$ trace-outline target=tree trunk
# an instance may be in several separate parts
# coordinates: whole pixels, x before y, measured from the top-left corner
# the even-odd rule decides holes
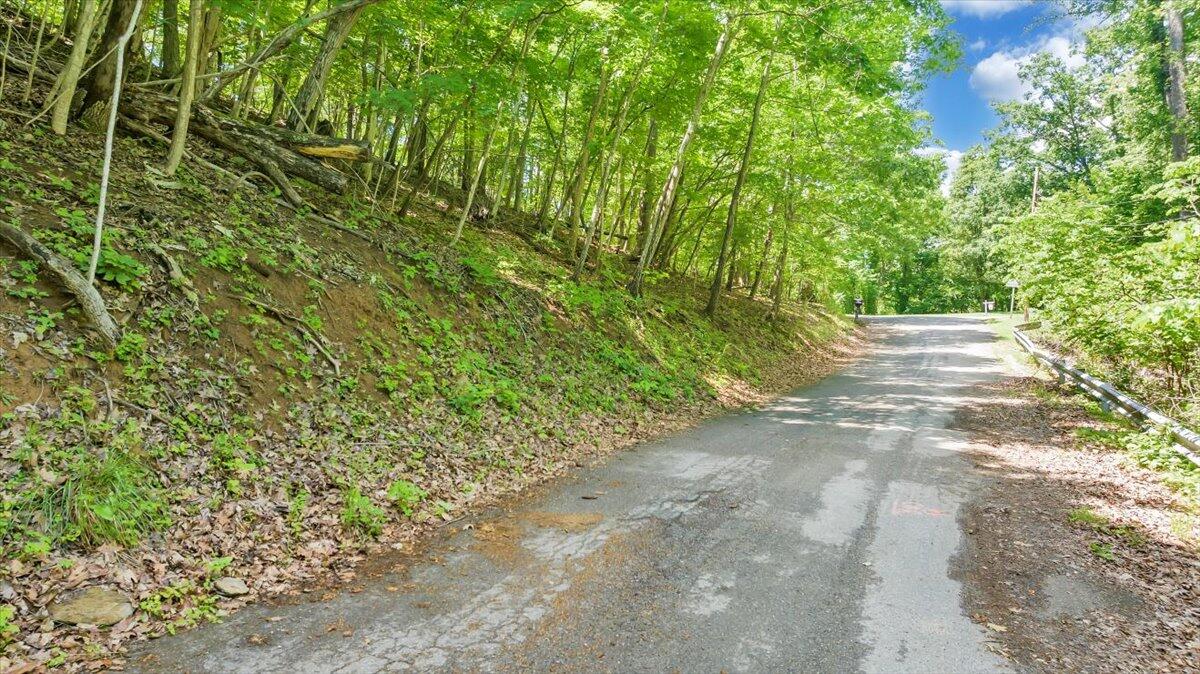
[[[522,134],[517,157],[514,164],[505,201],[515,211],[520,211],[523,201],[524,183],[528,146],[534,111],[532,101],[527,101],[526,120]]]
[[[289,127],[301,131],[312,129],[317,111],[324,95],[325,83],[333,63],[342,45],[365,7],[365,3],[349,10],[335,15],[328,20],[323,40],[313,64],[294,101],[294,108],[289,114]]]
[[[725,229],[718,258],[716,271],[710,289],[708,302],[704,311],[705,315],[714,316],[719,300],[723,272],[725,268],[727,252],[734,234],[742,190],[747,176],[762,106],[768,86],[773,53],[769,52],[764,58],[763,69],[756,96],[746,142],[730,202]]]
[[[505,105],[505,99],[501,99],[498,105],[494,119],[485,137],[478,162],[470,188],[467,192],[465,203],[451,243],[456,244],[461,237],[465,223],[470,213],[477,191],[485,191],[482,186],[482,182],[495,132],[503,120]],[[531,40],[544,19],[545,15],[539,15],[526,28],[519,59],[513,64],[506,84],[510,90],[516,79],[518,72],[518,67],[527,55]]]
[[[536,225],[540,230],[548,213],[554,184],[560,165],[566,141],[566,132],[569,116],[570,100],[574,82],[574,74],[579,50],[578,43],[572,53],[564,86],[562,113],[563,123],[555,145],[555,152],[541,205],[538,212]],[[547,134],[554,140],[554,134],[544,110],[539,101],[539,109],[546,127]]]
[[[460,167],[459,176],[460,187],[464,192],[470,189],[473,176],[472,172],[474,168],[473,135],[472,121],[470,111],[465,112],[466,120],[463,126],[463,139],[462,162]]]
[[[275,125],[282,124],[287,116],[282,112],[287,99],[287,93],[286,89],[287,83],[290,73],[285,71],[281,80],[272,79],[272,105],[269,113],[267,119],[268,124]]]
[[[1188,155],[1187,124],[1188,113],[1185,92],[1186,76],[1184,58],[1184,27],[1181,14],[1173,0],[1168,0],[1165,7],[1165,20],[1168,44],[1167,63],[1168,86],[1166,93],[1167,103],[1173,119],[1171,134],[1172,160],[1177,162],[1186,159]]]
[[[587,259],[589,250],[597,231],[601,227],[603,214],[607,199],[607,191],[610,181],[609,172],[613,161],[617,154],[619,142],[625,128],[625,123],[634,92],[638,89],[643,74],[648,64],[652,52],[648,48],[643,54],[632,79],[626,88],[618,105],[618,112],[612,128],[613,135],[603,161],[599,192],[596,198],[596,206],[593,210],[592,217],[587,229],[584,248],[575,272],[575,280],[578,281]]]
[[[248,123],[219,114],[194,103],[189,130],[227,150],[257,164],[277,183],[284,174],[296,176],[336,193],[343,193],[349,188],[349,180],[346,175],[312,159],[324,156],[347,159],[366,156],[366,147],[346,140],[303,134],[285,129]],[[168,125],[173,124],[177,113],[177,100],[159,95],[142,95],[128,98],[121,111],[138,120]],[[287,195],[290,201],[295,201],[295,191]],[[291,186],[280,185],[286,192]]]
[[[428,94],[426,94],[414,119],[412,130],[406,143],[406,160],[408,169],[414,176],[423,177],[425,172],[425,156],[428,144],[428,126],[426,118],[430,101]]]
[[[81,4],[71,52],[52,90],[48,105],[53,105],[53,112],[51,126],[54,133],[64,136],[72,107],[73,100],[94,26],[98,0],[80,0]],[[55,101],[53,96],[59,96]]]
[[[580,231],[583,227],[583,195],[584,183],[589,171],[591,142],[599,112],[605,101],[611,69],[607,67],[607,44],[601,56],[599,83],[596,95],[592,105],[582,138],[580,151],[564,200],[571,208],[568,214],[569,230],[568,234],[571,244],[571,253],[574,254]],[[550,235],[553,236],[553,222]]]
[[[231,110],[231,116],[236,117],[244,117],[251,101],[259,72],[258,67],[249,69],[244,75],[242,82]],[[262,34],[260,28],[256,24],[252,31],[252,50],[257,51],[260,46]]]
[[[174,78],[180,70],[180,55],[178,17],[178,0],[163,0],[162,13],[162,51],[160,76],[164,79]]]
[[[86,89],[86,94],[79,112],[79,116],[89,116],[89,110],[94,106],[107,104],[111,96],[116,74],[117,55],[115,49],[119,39],[134,18],[136,0],[112,0],[104,31],[95,52],[101,59],[81,85]]]
[[[640,296],[643,275],[652,255],[652,245],[657,237],[656,231],[664,223],[668,209],[672,203],[681,177],[688,150],[697,130],[705,102],[715,80],[716,74],[733,39],[738,25],[738,18],[732,18],[726,25],[718,40],[703,81],[697,94],[689,120],[673,163],[658,199],[642,253],[628,287],[629,292],[635,297]]]
[[[657,154],[657,122],[652,117],[649,121],[645,151],[645,168],[643,176],[643,186],[642,197],[639,212],[639,226],[636,244],[639,249],[643,246],[649,229],[653,206],[652,201],[654,197],[653,173],[653,167]]]
[[[774,228],[772,225],[768,230],[759,262],[752,283],[749,294],[750,300],[756,297],[765,268],[769,257],[774,235]]]
[[[299,19],[279,33],[245,62],[226,70],[212,79],[211,83],[199,100],[206,101],[217,95],[227,85],[249,69],[261,66],[264,62],[282,51],[314,24],[342,14],[362,9],[381,0],[349,0],[317,14]],[[306,11],[310,10],[312,2],[307,4]]]
[[[198,62],[200,55],[201,27],[203,14],[203,0],[189,0],[190,4],[186,52],[181,79],[180,94],[171,139],[170,147],[164,171],[167,176],[174,175],[183,157],[194,95]]]

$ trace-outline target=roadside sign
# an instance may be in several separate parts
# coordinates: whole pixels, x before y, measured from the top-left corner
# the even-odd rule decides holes
[[[1015,279],[1011,279],[1006,282],[1006,287],[1014,289],[1020,287],[1019,281]]]

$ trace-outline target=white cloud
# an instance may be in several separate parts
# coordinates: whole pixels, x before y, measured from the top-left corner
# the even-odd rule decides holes
[[[1044,52],[1049,53],[1065,63],[1069,68],[1077,68],[1085,62],[1085,58],[1074,49],[1074,43],[1065,35],[1044,36],[1031,45],[994,52],[976,65],[969,79],[971,87],[988,101],[1008,101],[1020,99],[1030,90],[1029,86],[1020,79],[1019,68],[1037,53]]]
[[[999,16],[1032,4],[1032,0],[941,0],[941,4],[946,11],[953,14],[972,16],[979,18],[990,18]]]
[[[1023,57],[1016,56],[1008,52],[1000,51],[992,54],[978,63],[975,67],[969,79],[970,86],[988,101],[1003,101],[1019,99],[1028,89],[1027,85],[1020,80],[1019,67]]]
[[[942,158],[944,165],[944,169],[941,176],[941,191],[944,196],[948,196],[953,179],[961,164],[963,151],[930,146],[916,149],[914,153],[923,157],[937,156]]]
[[[975,52],[981,51],[988,46],[988,42],[984,39],[980,38],[969,44],[968,47],[969,50]]]

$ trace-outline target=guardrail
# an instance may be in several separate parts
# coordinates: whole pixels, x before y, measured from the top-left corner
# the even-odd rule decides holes
[[[1149,425],[1165,428],[1176,442],[1175,450],[1195,465],[1200,466],[1200,435],[1166,416],[1134,399],[1111,385],[1072,366],[1070,362],[1039,347],[1023,332],[1022,328],[1036,327],[1037,323],[1027,323],[1015,327],[1013,331],[1015,340],[1037,360],[1049,366],[1063,380],[1069,380],[1097,400],[1108,409],[1115,411],[1143,426]]]

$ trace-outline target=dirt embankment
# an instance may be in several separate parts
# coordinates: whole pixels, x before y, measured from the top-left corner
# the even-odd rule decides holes
[[[339,228],[285,208],[251,182],[234,180],[191,163],[169,181],[148,168],[161,161],[164,148],[144,139],[119,137],[114,152],[107,230],[98,288],[125,334],[114,354],[95,349],[73,303],[51,276],[0,244],[0,558],[0,671],[22,666],[102,667],[120,664],[124,643],[209,621],[249,601],[332,579],[347,581],[374,548],[406,546],[436,526],[556,475],[574,464],[823,376],[856,351],[842,321],[817,306],[792,306],[768,321],[769,301],[736,293],[726,298],[715,320],[701,315],[706,289],[694,279],[659,275],[636,301],[623,288],[629,269],[621,251],[604,249],[581,283],[570,283],[569,250],[543,238],[522,214],[472,224],[457,247],[446,246],[457,222],[447,194],[420,194],[406,219],[392,217],[381,203],[308,194]],[[34,108],[0,111],[0,205],[6,217],[70,260],[89,251],[103,138],[74,129],[68,138],[29,133],[22,124]],[[113,626],[98,628],[51,619],[51,609],[90,588],[112,589]],[[196,141],[190,151],[242,173],[246,167]]]

